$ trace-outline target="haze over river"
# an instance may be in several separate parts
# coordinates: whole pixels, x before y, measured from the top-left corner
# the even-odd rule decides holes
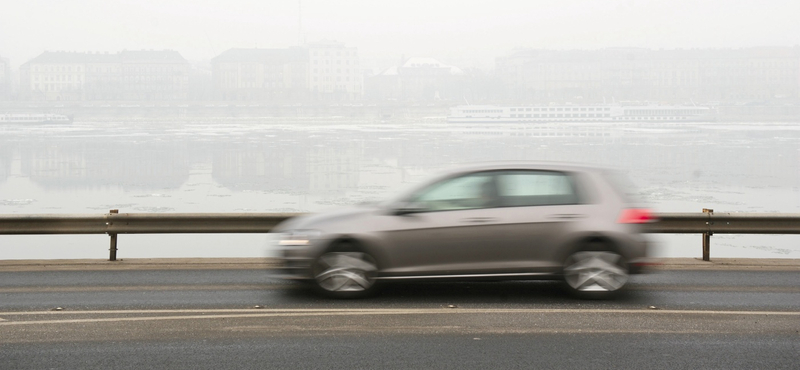
[[[624,170],[637,188],[638,197],[658,212],[698,212],[707,207],[719,212],[761,212],[800,213],[800,123],[645,123],[489,125],[447,124],[443,118],[374,120],[337,118],[191,118],[157,119],[150,118],[78,119],[70,125],[0,125],[0,214],[101,214],[117,208],[122,213],[157,212],[311,212],[385,198],[439,170],[461,163],[500,160],[540,160],[579,162],[612,166]],[[118,258],[197,257],[258,257],[270,254],[268,235],[170,235],[120,235]],[[108,237],[104,235],[0,236],[0,259],[108,258]],[[711,257],[800,258],[800,236],[716,235],[712,237]],[[655,257],[697,257],[701,255],[701,235],[653,235]]]

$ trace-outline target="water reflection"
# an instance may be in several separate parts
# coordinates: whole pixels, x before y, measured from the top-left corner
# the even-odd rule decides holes
[[[640,190],[640,197],[651,203],[657,211],[696,212],[705,207],[721,211],[774,212],[800,212],[800,127],[792,124],[746,124],[712,123],[655,125],[618,124],[498,125],[449,125],[441,121],[348,122],[324,120],[289,123],[272,120],[184,120],[108,121],[77,121],[71,126],[0,127],[0,213],[90,213],[119,207],[121,212],[311,212],[334,206],[382,199],[424,176],[455,163],[502,160],[548,160],[596,163],[627,169]]]
[[[51,138],[45,142],[33,142],[21,143],[19,147],[21,174],[46,190],[57,191],[73,188],[82,189],[102,189],[111,186],[119,186],[127,190],[175,189],[185,182],[188,176],[191,152],[185,143],[169,143],[142,141],[111,140],[105,139],[98,141],[75,138]]]

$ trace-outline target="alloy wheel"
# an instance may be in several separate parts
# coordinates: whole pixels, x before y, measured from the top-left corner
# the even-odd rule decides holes
[[[319,287],[328,292],[336,293],[340,292],[344,293],[351,292],[355,293],[360,292],[364,292],[372,288],[375,283],[375,273],[377,270],[377,266],[373,258],[367,254],[359,252],[331,252],[323,255],[318,259],[315,271],[315,281]]]
[[[580,293],[590,293],[594,292],[603,293],[611,293],[619,290],[627,283],[629,275],[621,255],[608,251],[582,251],[573,254],[566,260],[564,271],[564,279],[571,289]]]

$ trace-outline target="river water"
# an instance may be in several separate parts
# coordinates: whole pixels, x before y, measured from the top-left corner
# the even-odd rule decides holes
[[[800,123],[634,123],[523,125],[449,125],[441,118],[374,120],[335,118],[281,119],[275,118],[78,119],[72,125],[0,126],[0,214],[100,214],[112,209],[126,212],[315,212],[333,207],[381,199],[442,169],[462,163],[501,160],[539,160],[576,162],[612,166],[624,170],[636,186],[639,198],[658,212],[700,212],[703,207],[720,212],[767,212],[800,213]],[[119,235],[119,258],[197,257],[256,257],[270,255],[268,235]],[[0,236],[0,259],[108,258],[108,237],[103,235]],[[800,258],[800,236],[713,235],[711,257]],[[700,235],[652,235],[655,257],[698,257],[701,253]]]

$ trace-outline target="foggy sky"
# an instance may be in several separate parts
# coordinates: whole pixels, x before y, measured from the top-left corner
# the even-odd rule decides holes
[[[229,0],[223,1],[189,0],[26,0],[7,1],[0,6],[0,56],[10,59],[14,68],[45,51],[106,51],[114,53],[124,49],[174,49],[190,60],[206,60],[232,47],[283,48],[307,41],[334,40],[359,48],[360,56],[368,58],[399,58],[403,56],[429,56],[445,61],[475,60],[478,65],[489,67],[494,57],[506,54],[516,47],[563,49],[594,49],[612,47],[683,48],[771,46],[800,46],[800,1],[794,0],[526,0],[475,1],[471,0]],[[302,29],[298,21],[302,12]]]

